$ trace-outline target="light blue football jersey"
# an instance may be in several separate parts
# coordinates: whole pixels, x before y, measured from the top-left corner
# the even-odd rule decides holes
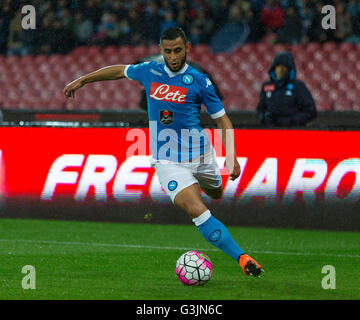
[[[132,65],[128,65],[125,69],[125,76],[131,80],[137,80],[144,86],[147,95],[150,137],[150,147],[152,151],[152,158],[160,160],[168,160],[176,162],[181,162],[190,160],[202,154],[212,147],[207,135],[200,125],[200,116],[201,104],[204,104],[211,117],[214,119],[223,116],[225,113],[222,103],[216,94],[213,86],[207,75],[201,73],[187,64],[179,71],[175,73],[170,70],[164,63],[158,63],[153,61]]]

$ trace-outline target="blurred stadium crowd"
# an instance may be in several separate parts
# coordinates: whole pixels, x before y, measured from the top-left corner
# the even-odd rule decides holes
[[[272,43],[299,44],[299,43],[332,41],[341,42],[348,41],[356,44],[360,42],[360,3],[356,0],[340,0],[326,1],[304,0],[167,0],[134,0],[130,1],[120,0],[35,0],[30,3],[36,8],[37,26],[36,30],[23,30],[21,26],[21,7],[29,3],[24,0],[3,0],[0,4],[0,54],[13,55],[66,53],[81,45],[97,45],[101,46],[114,45],[149,45],[158,43],[159,36],[162,30],[173,25],[181,25],[187,34],[193,45],[210,43],[216,33],[229,24],[238,24],[245,25],[248,31],[245,42],[255,43],[264,39]],[[322,14],[321,9],[324,4],[333,4],[336,9],[336,30],[324,30],[321,26]]]

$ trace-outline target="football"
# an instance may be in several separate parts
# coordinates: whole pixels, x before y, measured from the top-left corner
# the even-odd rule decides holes
[[[189,251],[182,254],[179,258],[176,263],[176,274],[181,283],[185,284],[183,285],[194,286],[203,285],[209,281],[212,275],[213,267],[210,258],[203,253],[199,251]]]

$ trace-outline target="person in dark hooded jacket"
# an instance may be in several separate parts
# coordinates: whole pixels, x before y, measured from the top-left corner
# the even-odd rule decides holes
[[[316,118],[317,114],[315,102],[310,92],[303,81],[296,80],[296,69],[294,60],[292,54],[288,52],[280,52],[276,54],[269,70],[270,80],[263,83],[260,95],[260,99],[257,108],[257,112],[261,123],[266,126],[304,126],[310,121]]]

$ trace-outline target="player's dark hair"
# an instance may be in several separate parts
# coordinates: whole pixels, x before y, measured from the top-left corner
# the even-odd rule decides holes
[[[177,26],[178,27],[171,27],[163,31],[160,38],[160,42],[161,44],[163,40],[174,40],[178,38],[179,37],[181,37],[184,42],[185,45],[187,41],[187,38],[182,28]]]

